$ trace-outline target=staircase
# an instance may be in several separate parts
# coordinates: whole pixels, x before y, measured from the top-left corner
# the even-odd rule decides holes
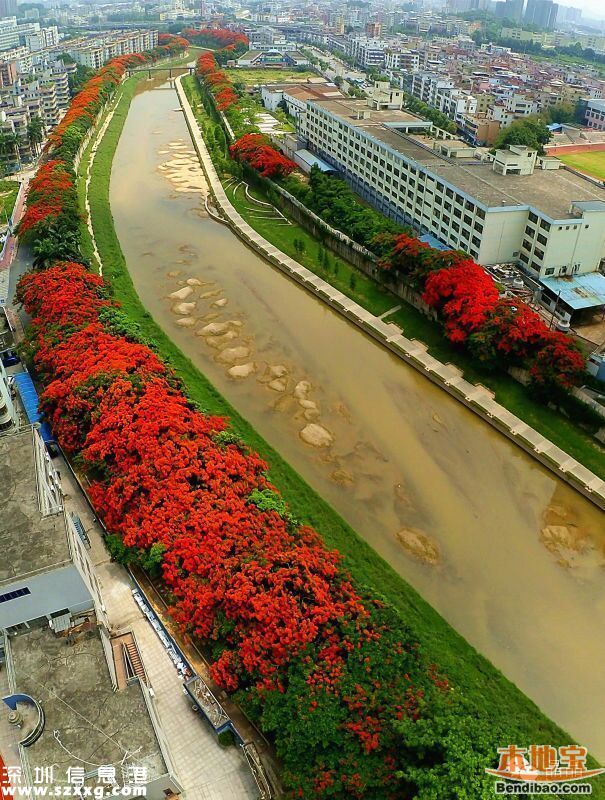
[[[111,645],[115,670],[115,678],[118,690],[124,688],[130,683],[137,679],[146,685],[150,685],[148,679],[133,632],[125,632],[112,637],[111,641]]]
[[[137,677],[142,683],[147,684],[148,680],[134,637],[129,641],[123,641],[122,646],[127,683],[128,682]]]

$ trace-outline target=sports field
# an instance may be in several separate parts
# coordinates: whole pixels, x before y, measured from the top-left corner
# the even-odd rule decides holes
[[[228,71],[229,78],[233,81],[242,81],[248,85],[265,84],[285,82],[293,82],[306,83],[308,78],[318,78],[317,73],[310,71],[299,71],[291,69],[253,69],[237,68]]]
[[[562,156],[557,156],[561,161],[567,165],[600,179],[605,180],[605,151],[601,152],[593,152],[579,153]]]

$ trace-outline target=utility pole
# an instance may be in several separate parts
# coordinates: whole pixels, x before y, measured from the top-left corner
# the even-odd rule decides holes
[[[552,314],[549,329],[552,330],[553,325],[556,311],[557,311],[559,301],[561,293],[561,290],[559,290],[555,304],[555,306],[552,312]]]

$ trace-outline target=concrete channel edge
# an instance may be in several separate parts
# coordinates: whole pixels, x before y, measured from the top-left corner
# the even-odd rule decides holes
[[[236,235],[268,261],[342,315],[370,336],[479,416],[600,508],[605,510],[605,481],[497,402],[492,391],[480,384],[472,384],[464,378],[461,370],[453,364],[441,362],[428,353],[428,347],[418,340],[405,337],[397,326],[384,322],[271,244],[253,229],[233,207],[222,186],[181,83],[183,75],[175,79],[175,87],[194,146],[216,203],[225,216],[219,220],[229,225]],[[216,215],[209,211],[210,216],[217,220]]]

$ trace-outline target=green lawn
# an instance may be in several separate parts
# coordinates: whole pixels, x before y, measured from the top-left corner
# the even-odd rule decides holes
[[[569,155],[557,156],[561,161],[567,165],[599,179],[605,180],[605,151],[601,152],[591,152],[571,154]]]
[[[120,89],[120,99],[115,115],[97,152],[92,171],[90,198],[94,232],[104,265],[104,276],[128,316],[140,326],[143,335],[155,341],[161,357],[171,364],[190,397],[208,412],[229,417],[233,430],[268,462],[271,480],[282,493],[296,516],[320,531],[328,547],[338,549],[344,557],[344,564],[357,583],[369,586],[389,600],[415,632],[428,658],[441,666],[458,692],[481,713],[494,720],[505,714],[519,743],[546,742],[556,744],[566,743],[571,739],[533,703],[472,647],[342,519],[221,395],[202,372],[183,354],[142,305],[134,287],[114,229],[109,200],[111,164],[135,88],[134,82],[127,81]],[[373,285],[363,286],[360,282],[360,289],[368,292],[368,302],[381,304],[384,309],[391,307],[391,299]],[[278,228],[283,242],[290,241],[293,235],[284,228]],[[593,797],[605,799],[605,791],[595,785]],[[339,271],[346,283],[345,263],[340,262]]]
[[[11,217],[15,204],[20,185],[20,183],[14,180],[5,179],[0,181],[0,225],[5,224],[7,220]]]

